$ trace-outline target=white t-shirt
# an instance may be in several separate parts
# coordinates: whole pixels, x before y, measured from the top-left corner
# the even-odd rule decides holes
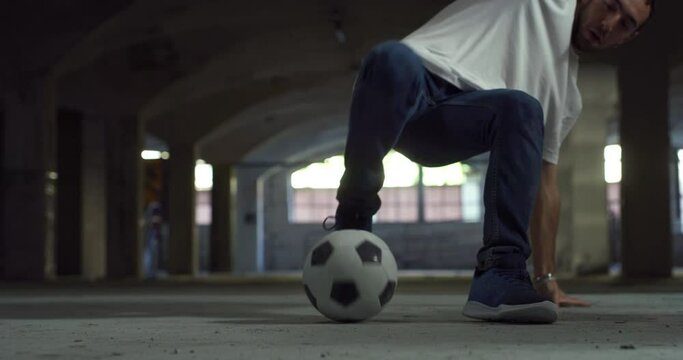
[[[571,47],[572,29],[577,0],[457,0],[449,5],[423,26],[402,40],[421,57],[427,69],[464,90],[483,90],[504,88],[521,90],[536,98],[543,105],[545,129],[543,159],[554,164],[558,162],[560,145],[576,122],[582,107],[581,97],[577,85],[578,57]]]

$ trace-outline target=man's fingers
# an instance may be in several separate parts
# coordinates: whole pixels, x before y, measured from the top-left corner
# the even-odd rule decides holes
[[[575,298],[569,297],[565,297],[561,299],[560,298],[559,305],[561,307],[590,307],[591,303],[587,301]]]
[[[591,303],[587,301],[569,296],[562,290],[556,282],[549,282],[539,287],[538,291],[541,293],[551,297],[556,304],[561,307],[590,307]]]

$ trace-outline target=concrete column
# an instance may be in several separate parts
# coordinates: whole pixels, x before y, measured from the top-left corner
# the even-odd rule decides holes
[[[82,113],[75,110],[59,109],[57,121],[57,165],[59,177],[57,195],[56,228],[56,269],[58,275],[78,275],[89,280],[101,278],[105,275],[106,255],[106,190],[104,156],[105,147],[104,124],[101,118],[96,119],[84,117]]]
[[[233,219],[232,212],[232,205],[231,180],[232,174],[231,167],[226,165],[213,165],[212,211],[211,236],[210,242],[211,246],[210,251],[210,270],[213,272],[226,272],[232,270],[232,223]]]
[[[55,115],[54,94],[54,83],[49,76],[23,79],[19,85],[2,95],[3,120],[2,145],[2,205],[0,216],[2,224],[2,233],[0,237],[2,244],[4,278],[12,280],[40,280],[46,278],[51,272],[52,256],[53,228],[52,189],[47,175],[54,172],[54,119]]]
[[[82,127],[83,117],[81,113],[73,110],[59,109],[57,116],[57,172],[59,177],[57,185],[56,228],[56,267],[57,275],[61,276],[80,275],[82,270],[81,265],[81,245],[82,241],[81,232],[82,219],[81,198],[82,191],[81,186],[82,181],[81,172],[82,166],[81,162],[82,146]]]
[[[170,144],[169,174],[169,216],[170,236],[168,246],[168,271],[172,274],[194,274],[199,270],[198,255],[198,238],[195,223],[195,205],[194,170],[196,162],[195,149],[193,144]]]
[[[235,223],[234,264],[234,272],[239,273],[257,272],[263,264],[259,260],[263,255],[259,254],[258,237],[258,226],[257,222],[258,210],[258,182],[259,176],[263,173],[263,169],[248,167],[240,167],[234,169],[234,174],[236,178],[235,207],[235,215],[236,219]]]
[[[668,118],[669,114],[668,100],[669,96],[669,65],[666,56],[658,51],[653,39],[652,45],[643,47],[623,59],[619,69],[619,86],[621,98],[621,135],[623,176],[622,181],[622,252],[623,276],[628,278],[645,277],[670,277],[672,269],[672,237],[670,204],[672,200],[669,181],[670,147]]]
[[[93,280],[105,277],[107,260],[106,254],[107,240],[107,183],[105,155],[106,155],[105,122],[101,116],[86,116],[83,120],[82,139],[81,168],[81,228],[81,274],[84,279]]]
[[[559,271],[575,274],[606,273],[610,264],[610,251],[608,235],[608,222],[606,188],[604,177],[604,148],[606,144],[609,120],[616,116],[617,94],[616,68],[606,66],[593,65],[582,68],[579,78],[579,84],[583,97],[584,107],[580,118],[568,138],[564,142],[559,164],[559,178],[562,203],[560,227],[557,248],[557,267]]]
[[[106,261],[107,277],[112,278],[120,278],[141,277],[142,267],[142,228],[143,224],[142,209],[142,161],[140,155],[142,149],[143,137],[141,122],[133,117],[124,117],[116,119],[110,119],[107,123],[107,145],[106,149],[107,165],[107,236]]]

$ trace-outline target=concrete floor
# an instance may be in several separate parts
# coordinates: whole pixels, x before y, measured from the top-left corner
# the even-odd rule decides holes
[[[384,312],[371,321],[359,324],[338,324],[327,321],[311,307],[297,281],[254,284],[223,283],[219,281],[197,284],[170,282],[139,284],[50,284],[38,286],[0,284],[0,359],[7,359],[282,359],[548,359],[683,359],[683,281],[675,280],[643,285],[620,284],[611,280],[565,281],[566,288],[595,303],[589,309],[562,309],[560,321],[552,325],[518,325],[487,323],[469,320],[459,313],[466,299],[468,280],[412,280],[400,281],[397,294]]]

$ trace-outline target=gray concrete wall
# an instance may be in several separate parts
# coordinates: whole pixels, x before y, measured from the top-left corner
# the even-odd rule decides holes
[[[607,190],[604,178],[604,148],[607,144],[609,120],[617,116],[618,95],[616,81],[616,69],[608,66],[583,67],[579,77],[579,84],[584,100],[584,108],[580,118],[572,131],[564,143],[559,163],[559,182],[562,204],[557,249],[557,271],[566,273],[579,274],[607,272],[610,262],[610,246],[608,236]]]

